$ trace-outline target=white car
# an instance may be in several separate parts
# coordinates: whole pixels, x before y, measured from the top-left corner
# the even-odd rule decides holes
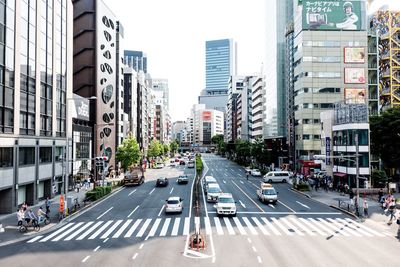
[[[261,176],[261,172],[257,169],[252,169],[251,171],[251,175],[255,177],[257,176],[257,177]]]
[[[166,200],[165,209],[165,213],[182,213],[183,209],[183,199],[182,199],[179,197],[170,197]]]
[[[207,202],[217,202],[218,198],[218,197],[222,191],[219,186],[219,185],[215,183],[216,184],[208,184],[207,189]]]
[[[216,210],[218,216],[223,215],[229,215],[236,216],[236,212],[237,212],[235,201],[230,193],[221,193],[218,197],[217,203],[213,206],[217,209]]]

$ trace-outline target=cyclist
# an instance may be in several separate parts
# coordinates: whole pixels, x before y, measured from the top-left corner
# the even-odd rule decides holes
[[[17,214],[18,224],[16,225],[20,226],[22,225],[25,218],[25,215],[23,210],[22,207],[18,210],[17,209]]]
[[[37,218],[34,213],[32,209],[30,209],[26,212],[25,217],[25,219],[28,225],[34,224],[33,225],[37,222]]]
[[[37,212],[37,216],[39,221],[41,221],[42,218],[47,217],[47,214],[43,211],[42,207],[39,207],[38,211]]]

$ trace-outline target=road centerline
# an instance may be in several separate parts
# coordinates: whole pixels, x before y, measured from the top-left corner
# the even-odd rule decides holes
[[[150,196],[155,190],[155,188],[153,188],[149,193]]]
[[[112,207],[111,206],[108,210],[103,213],[98,217],[97,216],[97,221],[99,219],[111,210],[114,208]]]
[[[253,202],[260,211],[265,212],[253,199],[249,197],[247,193],[245,193],[243,189],[241,189],[233,180],[232,182],[247,198],[249,198],[249,200]]]
[[[128,218],[139,208],[139,204],[127,217]]]

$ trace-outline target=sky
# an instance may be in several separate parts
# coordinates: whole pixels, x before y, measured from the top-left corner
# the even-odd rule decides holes
[[[267,9],[267,3],[273,0],[103,0],[122,23],[124,27],[124,47],[128,50],[138,50],[146,53],[148,60],[148,73],[154,78],[163,78],[168,79],[170,92],[170,112],[172,121],[186,120],[190,113],[191,106],[198,102],[198,96],[205,86],[205,41],[212,40],[230,38],[237,42],[238,50],[238,75],[250,75],[260,71],[264,57],[266,44],[266,17],[271,11]],[[400,10],[400,0],[375,0],[370,8],[374,10],[384,4],[390,4],[392,8]]]
[[[265,0],[128,0],[102,0],[109,7],[121,22],[124,28],[124,47],[128,50],[138,50],[147,53],[148,71],[152,78],[168,78],[170,94],[170,112],[172,121],[186,120],[190,113],[191,107],[198,102],[198,97],[205,86],[205,41],[211,40],[231,38],[238,43],[238,75],[249,75],[260,71],[263,59],[265,43],[264,36],[264,20],[266,12]]]

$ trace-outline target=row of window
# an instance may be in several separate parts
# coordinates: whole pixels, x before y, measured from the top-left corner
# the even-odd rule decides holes
[[[35,147],[19,147],[19,156],[18,160],[19,166],[31,165],[35,164]],[[13,167],[13,153],[14,151],[12,147],[0,147],[0,168]],[[53,151],[52,147],[39,147],[39,163],[51,163],[53,160]],[[58,162],[62,161],[63,147],[55,147],[54,152],[54,162]]]
[[[319,140],[321,139],[320,135],[312,135],[308,134],[305,134],[301,135],[296,135],[296,140]]]
[[[303,105],[299,107],[299,105],[295,105],[294,107],[294,111],[296,111],[300,109],[332,109],[334,108],[334,104],[332,103],[303,103]]]
[[[333,134],[333,144],[336,146],[355,146],[356,144],[355,139],[357,133],[358,135],[358,144],[360,145],[367,146],[368,144],[368,138],[369,134],[367,129],[360,129],[356,130],[350,130],[334,131]]]
[[[296,96],[300,95],[304,93],[312,93],[317,94],[322,93],[320,94],[333,93],[340,93],[341,91],[341,89],[339,88],[325,87],[323,88],[302,88],[295,92],[294,91],[294,96]]]
[[[350,156],[350,160],[342,159],[338,159],[336,157],[333,161],[335,166],[340,166],[356,168],[356,163],[354,159],[355,153],[354,153],[334,152],[334,156],[340,156],[344,158]],[[359,167],[363,167],[365,168],[369,167],[369,153],[358,153],[360,154],[359,159]]]
[[[334,63],[341,62],[341,57],[337,56],[323,56],[319,57],[313,56],[304,56],[303,58],[303,62],[307,62],[324,63]]]
[[[339,78],[341,77],[341,73],[339,72],[302,72],[304,73],[300,73],[296,78],[306,77],[317,78]]]

